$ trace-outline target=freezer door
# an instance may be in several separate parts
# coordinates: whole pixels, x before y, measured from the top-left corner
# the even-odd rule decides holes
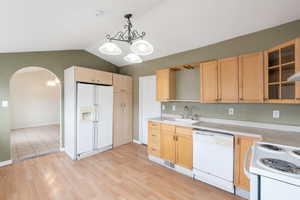
[[[95,109],[94,104],[95,94],[94,96],[95,91],[95,87],[94,85],[86,84],[78,84],[77,87],[77,155],[93,151],[94,145],[94,124],[93,124],[95,113],[94,114]]]
[[[113,110],[113,87],[111,86],[96,86],[96,123],[95,142],[96,148],[101,148],[110,146],[113,142]]]

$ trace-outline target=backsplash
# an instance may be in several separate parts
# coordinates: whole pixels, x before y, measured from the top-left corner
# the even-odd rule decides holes
[[[184,113],[184,106],[189,106],[187,107],[192,108],[193,114],[197,114],[201,117],[224,119],[234,120],[247,121],[267,123],[273,123],[289,125],[300,125],[300,105],[282,104],[205,104],[194,102],[167,102],[163,104],[166,108],[161,112],[164,114],[176,114],[176,115]],[[280,117],[277,119],[273,119],[273,113],[274,109],[280,111]],[[228,112],[229,108],[235,109],[233,115],[229,115]],[[171,108],[175,105],[176,109],[174,112]]]

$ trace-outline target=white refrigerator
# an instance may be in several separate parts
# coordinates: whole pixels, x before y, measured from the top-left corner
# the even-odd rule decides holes
[[[77,120],[76,143],[76,155],[77,159],[84,157],[103,151],[107,150],[112,148],[113,138],[113,86],[104,86],[91,84],[79,83],[77,85]]]

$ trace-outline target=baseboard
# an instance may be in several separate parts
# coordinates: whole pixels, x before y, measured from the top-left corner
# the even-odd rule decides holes
[[[235,190],[235,195],[236,195],[249,200],[250,198],[250,193],[249,192],[242,189],[236,187]]]
[[[59,127],[60,123],[58,122],[51,122],[47,123],[39,123],[31,125],[25,126],[15,127],[10,130],[14,130],[23,129],[30,128],[36,128],[45,126],[49,126],[58,125]]]
[[[133,143],[139,144],[143,144],[138,140],[133,140]]]
[[[8,161],[4,161],[0,162],[0,167],[2,167],[12,164],[12,160],[6,160]]]

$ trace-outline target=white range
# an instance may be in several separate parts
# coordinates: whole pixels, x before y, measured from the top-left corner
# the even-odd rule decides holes
[[[252,152],[252,156],[251,160],[247,158],[251,151],[248,152],[245,161],[245,172],[250,178],[251,187],[250,192],[250,200],[299,200],[300,198],[300,148],[291,147],[287,146],[277,145],[266,143],[257,143],[251,147]],[[252,162],[248,170],[247,168],[248,164],[247,161],[249,160]]]

